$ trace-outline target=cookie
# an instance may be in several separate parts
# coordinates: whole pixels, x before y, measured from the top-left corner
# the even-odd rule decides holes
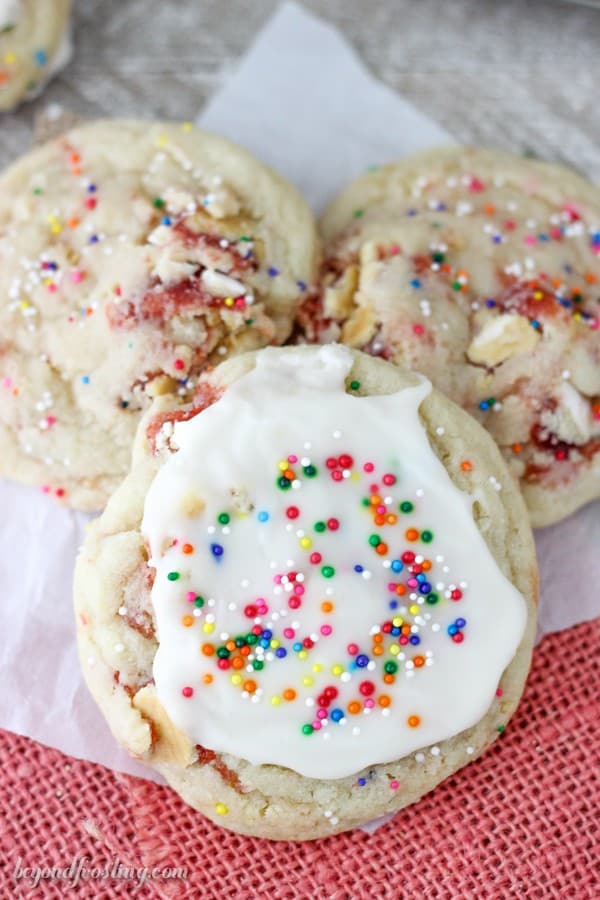
[[[71,48],[69,33],[69,23],[71,0],[0,0],[0,111],[12,110],[23,101],[37,97],[47,82],[70,60]]]
[[[491,432],[523,490],[534,527],[558,521],[600,494],[600,191],[567,170],[515,156],[457,146],[422,154],[367,173],[343,190],[324,215],[321,228],[326,242],[321,291],[304,305],[299,321],[306,340],[337,340],[424,373],[442,391],[477,418]]]
[[[79,127],[21,159],[0,178],[0,474],[41,487],[74,508],[100,508],[129,468],[131,446],[138,420],[154,396],[166,392],[190,393],[202,368],[235,353],[282,341],[289,335],[295,310],[314,271],[316,239],[312,215],[294,188],[243,150],[221,138],[187,125],[124,121],[103,121]]]
[[[132,470],[91,529],[77,563],[75,582],[77,631],[83,673],[117,740],[136,757],[158,770],[189,804],[232,830],[274,839],[313,839],[342,831],[410,804],[479,754],[501,733],[518,702],[529,666],[536,619],[537,573],[531,532],[522,498],[491,438],[472,418],[434,390],[426,379],[342,346],[269,349],[231,359],[200,379],[194,404],[176,407],[172,398],[159,398],[139,429]]]

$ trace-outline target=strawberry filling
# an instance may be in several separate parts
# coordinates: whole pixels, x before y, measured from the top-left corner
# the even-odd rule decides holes
[[[107,309],[107,315],[111,328],[131,328],[142,322],[149,322],[153,324],[163,324],[174,317],[193,310],[200,311],[212,308],[221,308],[224,304],[222,298],[215,297],[203,288],[199,278],[195,277],[165,285],[157,279],[152,282],[148,290],[138,301],[128,300],[109,305]]]
[[[206,748],[198,744],[196,748],[198,755],[197,761],[199,765],[211,765],[218,773],[224,781],[232,787],[237,792],[241,794],[244,793],[239,777],[236,772],[227,767],[220,757],[213,751]]]
[[[126,615],[125,620],[128,626],[133,630],[137,632],[147,639],[151,639],[155,637],[155,631],[151,616],[144,610],[140,610],[134,613]]]
[[[162,324],[175,316],[191,311],[224,307],[224,298],[214,296],[203,287],[200,276],[205,267],[199,263],[196,271],[192,277],[165,284],[157,278],[152,279],[141,298],[126,299],[110,304],[107,308],[108,321],[112,328],[130,328],[141,322],[149,322],[153,324]],[[197,233],[187,226],[183,220],[170,227],[174,242],[189,248],[201,247],[210,252],[211,265],[230,276],[237,277],[248,271],[257,271],[258,263],[252,253],[242,256],[236,246],[220,236],[207,233]],[[235,298],[235,309],[245,308],[243,297]]]
[[[572,465],[582,464],[583,460],[590,461],[600,449],[600,439],[595,438],[581,445],[565,442],[544,428],[537,422],[532,428],[530,435],[532,443],[539,449],[554,457],[557,462],[570,461],[571,454],[575,451],[582,456],[581,460],[571,461]],[[538,463],[528,463],[523,478],[528,483],[539,483],[553,469],[550,461],[546,466]]]
[[[198,233],[189,228],[183,220],[173,225],[171,230],[183,245],[190,248],[200,246],[213,249],[222,257],[225,253],[229,257],[231,266],[228,270],[228,274],[239,273],[245,271],[256,271],[258,267],[257,261],[253,255],[242,256],[236,246],[227,242],[223,245],[224,240],[222,236],[202,232]]]
[[[495,299],[496,305],[505,312],[518,313],[532,320],[536,320],[540,317],[547,318],[553,317],[563,309],[558,302],[555,293],[536,280],[521,281],[514,277],[500,273],[500,279],[503,284],[503,290]]]
[[[323,308],[323,299],[321,294],[314,293],[306,298],[300,306],[296,318],[297,334],[312,342],[318,342],[321,335],[335,323],[334,319],[325,315]]]
[[[113,679],[116,684],[123,689],[130,699],[134,697],[137,692],[146,686],[153,683],[153,679],[147,679],[134,686],[121,681],[121,675],[120,671],[115,671],[113,674]]]
[[[155,450],[156,438],[162,427],[169,422],[173,423],[190,420],[219,399],[223,391],[214,387],[207,381],[202,380],[198,382],[191,406],[160,413],[151,420],[146,429],[146,436]]]

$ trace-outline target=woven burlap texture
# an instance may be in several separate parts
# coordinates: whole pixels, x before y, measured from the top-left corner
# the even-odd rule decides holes
[[[600,738],[599,671],[600,619],[544,639],[537,651],[522,706],[504,734],[481,760],[477,761],[371,835],[358,831],[314,843],[275,843],[240,837],[214,826],[185,805],[169,789],[67,757],[27,739],[1,732],[1,897],[197,898],[203,900],[266,898],[273,900],[358,900],[362,898],[495,900],[512,897],[585,899],[600,897],[598,801],[600,797],[598,762]],[[154,880],[133,893],[133,882],[89,881],[69,890],[61,883],[42,882],[34,891],[13,876],[18,859],[22,866],[63,866],[87,854],[90,866],[113,865],[115,857],[128,867],[178,866],[187,868],[186,880]]]

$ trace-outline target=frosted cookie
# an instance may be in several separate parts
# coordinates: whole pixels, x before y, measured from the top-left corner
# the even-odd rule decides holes
[[[307,340],[338,340],[426,374],[438,388],[475,416],[492,433],[511,469],[520,480],[534,526],[542,526],[557,521],[600,494],[600,191],[567,170],[504,154],[466,148],[435,150],[371,172],[349,185],[332,204],[321,222],[326,242],[322,292],[305,305],[299,318]]]
[[[0,474],[40,486],[73,507],[100,508],[129,467],[131,444],[140,415],[155,395],[171,391],[189,394],[201,369],[233,353],[281,342],[289,335],[296,306],[313,274],[316,241],[313,220],[306,204],[289,184],[232,143],[187,125],[105,120],[81,127],[23,157],[0,178]]]
[[[92,527],[76,566],[75,593],[78,640],[84,675],[117,740],[135,756],[161,772],[186,801],[215,821],[239,832],[277,839],[309,839],[339,832],[412,803],[481,752],[502,732],[518,701],[529,666],[536,617],[537,577],[532,537],[523,502],[491,438],[472,418],[444,398],[422,377],[336,345],[319,348],[269,349],[232,359],[201,378],[194,406],[180,407],[161,397],[139,430],[132,471]]]
[[[0,111],[12,109],[24,100],[31,99],[39,94],[45,85],[70,59],[71,49],[69,34],[69,21],[71,0],[0,0]]]

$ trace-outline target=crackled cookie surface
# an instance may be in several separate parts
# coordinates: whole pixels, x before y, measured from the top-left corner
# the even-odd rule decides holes
[[[0,474],[41,486],[71,506],[100,508],[129,466],[131,444],[139,417],[154,395],[171,391],[189,394],[201,369],[233,353],[284,341],[290,330],[295,307],[313,274],[315,238],[311,214],[293,188],[238,147],[187,125],[116,121],[81,126],[26,156],[0,177]]]
[[[187,801],[232,829],[277,838],[306,838],[339,831],[410,803],[481,751],[502,730],[518,699],[528,667],[535,616],[536,574],[531,535],[521,500],[491,439],[474,421],[435,392],[425,379],[336,345],[320,348],[269,349],[229,361],[201,379],[193,406],[177,407],[162,397],[141,428],[132,471],[91,533],[78,563],[75,591],[80,649],[85,675],[117,738],[135,754],[160,770]]]
[[[517,157],[468,148],[454,148],[430,152],[371,172],[346,187],[323,217],[322,229],[326,244],[321,293],[305,303],[299,321],[308,340],[337,340],[425,373],[438,388],[479,419],[495,438],[515,476],[519,477],[534,526],[557,521],[600,494],[600,191],[566,170]]]
[[[13,109],[22,101],[37,96],[47,81],[68,62],[71,51],[68,29],[71,4],[70,0],[0,0],[0,111]]]

